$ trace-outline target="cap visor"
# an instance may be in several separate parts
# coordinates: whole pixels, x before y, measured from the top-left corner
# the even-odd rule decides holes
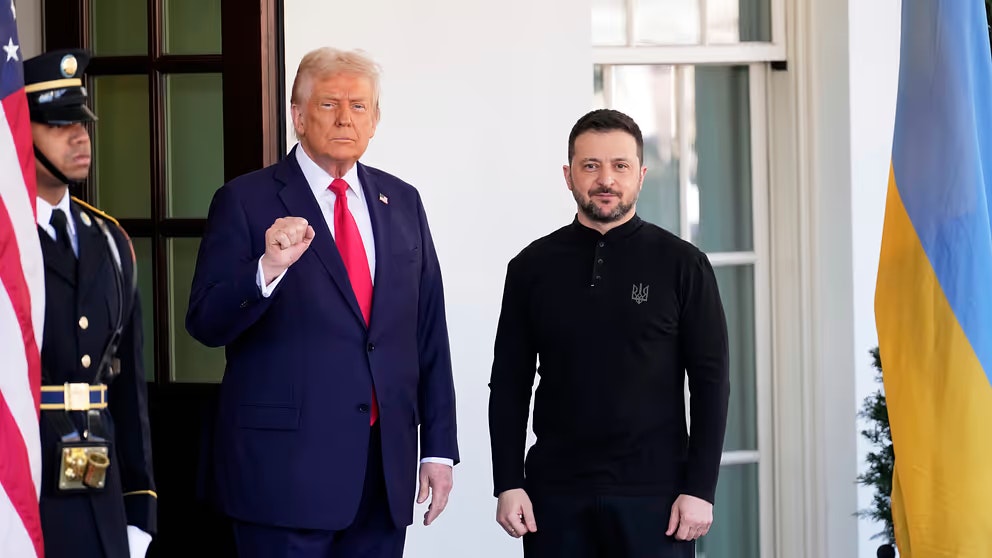
[[[86,105],[71,105],[73,106],[53,107],[43,111],[39,120],[52,125],[64,125],[81,122],[90,122],[98,120],[96,116]]]

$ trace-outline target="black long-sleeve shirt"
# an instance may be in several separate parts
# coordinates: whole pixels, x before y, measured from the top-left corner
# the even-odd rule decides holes
[[[489,411],[495,495],[512,488],[628,494],[688,494],[713,502],[725,432],[729,394],[729,361],[726,322],[713,270],[706,256],[694,246],[637,216],[603,235],[576,222],[530,244],[509,263],[495,345]],[[533,428],[538,440],[524,461],[528,415],[536,369],[541,378],[535,395]],[[684,393],[685,373],[689,376],[691,433],[687,432]]]

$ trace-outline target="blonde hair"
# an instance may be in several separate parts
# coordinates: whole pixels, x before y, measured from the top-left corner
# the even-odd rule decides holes
[[[319,79],[342,73],[347,73],[360,75],[369,79],[372,86],[372,104],[377,115],[379,113],[380,67],[361,50],[344,51],[330,47],[322,47],[307,53],[300,62],[293,84],[291,98],[291,103],[295,105],[305,104],[309,97],[313,79]]]

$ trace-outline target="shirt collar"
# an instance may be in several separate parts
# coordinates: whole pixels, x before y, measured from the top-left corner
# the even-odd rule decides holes
[[[602,238],[611,239],[620,239],[628,237],[636,232],[643,225],[643,221],[636,213],[633,217],[625,223],[614,228],[603,234],[596,230],[585,226],[579,221],[577,215],[573,220],[572,225],[572,230],[584,236],[596,239]]]
[[[65,213],[67,220],[67,227],[70,235],[75,236],[75,226],[73,217],[70,210],[70,196],[67,190],[61,200],[54,206],[49,203],[40,197],[36,197],[36,203],[37,223],[45,227],[51,227],[50,222],[52,214],[55,209],[60,209]]]
[[[319,198],[322,193],[326,191],[333,180],[333,177],[315,163],[306,153],[300,144],[296,145],[296,155],[297,161],[309,185],[315,196]],[[348,183],[350,189],[362,200],[362,185],[360,181],[357,168],[357,164],[354,164],[342,178]]]

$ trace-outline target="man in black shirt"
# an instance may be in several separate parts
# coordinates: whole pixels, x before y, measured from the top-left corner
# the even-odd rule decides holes
[[[564,177],[579,208],[574,222],[529,245],[509,263],[495,345],[489,411],[495,494],[498,498],[497,521],[512,537],[523,537],[525,557],[693,557],[694,541],[709,530],[725,431],[729,393],[729,361],[726,322],[713,270],[706,256],[694,246],[636,216],[636,202],[645,175],[642,134],[632,118],[613,110],[596,110],[580,118],[571,131]],[[533,428],[538,440],[524,459],[528,413],[536,368],[542,376],[535,397]],[[691,431],[687,432],[684,387],[688,375]]]

